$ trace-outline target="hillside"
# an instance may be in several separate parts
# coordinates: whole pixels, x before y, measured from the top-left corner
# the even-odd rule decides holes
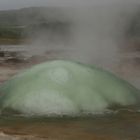
[[[65,33],[68,28],[70,24],[69,19],[65,17],[64,13],[61,9],[57,8],[35,7],[31,7],[29,8],[25,8],[16,10],[0,11],[0,38],[8,38],[17,39],[26,37],[30,35],[36,34],[36,32],[41,31],[48,30],[52,30],[56,32],[60,32]]]
[[[70,28],[72,24],[70,17],[67,15],[69,12],[69,8],[48,7],[28,7],[30,8],[25,8],[14,10],[0,11],[0,44],[10,42],[10,43],[15,42],[19,42],[17,41],[23,39],[33,36],[31,37],[37,36],[38,33],[44,33],[44,32],[49,34],[50,32],[54,35],[60,34],[61,38],[65,37],[69,37],[70,33]],[[140,42],[140,12],[139,10],[133,18],[132,18],[130,23],[126,26],[126,30],[125,34],[126,40],[131,40],[133,46],[133,40],[135,40],[137,44],[138,43]]]

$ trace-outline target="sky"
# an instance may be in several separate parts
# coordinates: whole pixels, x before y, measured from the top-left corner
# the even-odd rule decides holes
[[[71,6],[75,5],[73,6],[78,5],[78,6],[81,5],[89,5],[102,3],[119,2],[117,1],[123,2],[121,1],[128,2],[139,2],[140,4],[140,0],[0,0],[0,10],[14,9],[25,8],[23,7],[38,6]]]

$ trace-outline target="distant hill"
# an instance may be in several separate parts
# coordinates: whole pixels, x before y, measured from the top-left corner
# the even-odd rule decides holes
[[[53,7],[29,7],[31,8],[26,8],[15,10],[0,11],[0,24],[1,26],[6,25],[6,26],[17,25],[23,26],[26,25],[43,22],[50,22],[48,21],[54,22],[59,21],[63,22],[67,20],[68,20],[66,16],[64,15],[64,11],[62,9]]]
[[[52,29],[58,32],[65,32],[68,28],[70,24],[70,22],[68,18],[66,17],[64,13],[65,13],[62,9],[53,7],[29,7],[31,8],[26,8],[15,10],[0,11],[0,37],[6,37],[12,38],[10,37],[17,38],[26,36],[30,34],[34,34],[34,33],[42,30],[42,31],[50,29]]]
[[[40,32],[50,33],[50,31],[53,35],[58,34],[63,37],[69,36],[70,32],[70,28],[72,24],[70,17],[69,15],[68,17],[69,9],[69,8],[48,7],[28,7],[30,8],[25,8],[14,10],[0,11],[0,39],[3,38],[12,38],[16,39],[23,38],[30,36],[35,36]],[[140,40],[140,10],[134,17],[132,20],[132,22],[128,23],[128,26],[126,30],[126,38],[128,39],[132,38]]]

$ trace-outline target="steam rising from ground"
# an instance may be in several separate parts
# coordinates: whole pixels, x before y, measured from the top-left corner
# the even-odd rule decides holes
[[[63,8],[61,10],[61,14],[59,13],[57,17],[60,21],[67,21],[71,24],[67,30],[67,33],[60,39],[61,34],[56,35],[55,32],[42,32],[44,33],[39,32],[37,37],[33,42],[30,53],[35,54],[42,54],[47,51],[53,50],[61,52],[60,54],[56,54],[56,58],[66,59],[70,59],[86,63],[95,63],[99,65],[106,65],[119,62],[119,49],[122,47],[125,40],[125,35],[133,17],[138,10],[138,6],[134,4],[130,3],[119,2],[113,3],[108,2],[106,3],[100,3],[90,6],[79,6]],[[49,38],[55,38],[54,40]],[[66,39],[66,35],[67,37],[69,39]]]

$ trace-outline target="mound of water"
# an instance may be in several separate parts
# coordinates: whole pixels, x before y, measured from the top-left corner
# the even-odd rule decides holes
[[[140,94],[139,90],[138,90],[128,83],[127,82],[116,77],[110,73],[98,68],[89,66],[74,62],[57,60],[58,61],[50,61],[36,66],[14,77],[8,81],[1,85],[0,90],[1,95],[0,100],[0,104],[1,110],[12,109],[28,115],[44,115],[48,116],[55,115],[59,116],[60,115],[79,115],[91,113],[92,114],[99,112],[104,112],[108,108],[113,105],[131,105],[139,102]]]

